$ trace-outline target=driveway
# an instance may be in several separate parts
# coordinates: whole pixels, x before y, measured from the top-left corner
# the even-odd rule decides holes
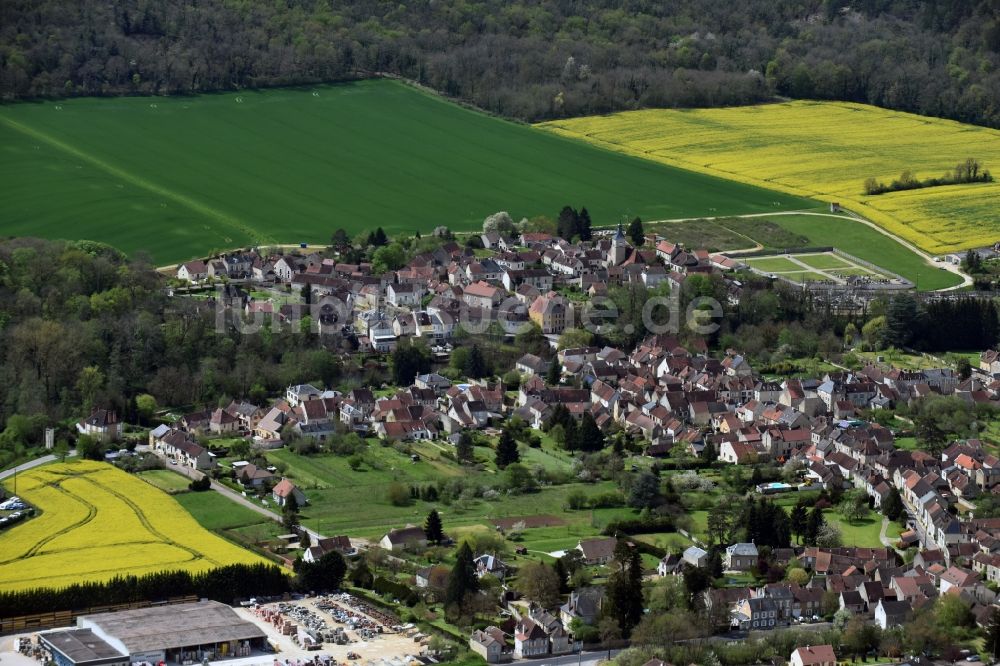
[[[211,479],[211,488],[231,500],[271,520],[281,523],[283,518],[280,514],[268,509],[240,493],[216,481]],[[192,479],[200,479],[204,474],[184,465],[172,463],[167,460],[166,465],[167,469]],[[316,531],[302,526],[314,541],[327,538]]]
[[[0,472],[0,481],[14,475],[16,473],[21,473],[38,466],[53,462],[57,459],[57,456],[49,454],[14,467]],[[67,457],[76,457],[76,450],[70,450]]]
[[[883,516],[879,539],[885,547],[893,549],[900,557],[904,556],[904,552],[897,548],[891,540],[887,537],[886,533],[889,522],[887,517]]]

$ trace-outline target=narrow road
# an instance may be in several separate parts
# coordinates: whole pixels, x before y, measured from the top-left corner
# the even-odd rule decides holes
[[[35,467],[55,461],[58,457],[52,454],[49,454],[27,462],[9,469],[0,472],[0,481],[14,475],[15,473],[21,473]],[[66,457],[76,457],[76,451],[71,449]]]
[[[881,528],[879,537],[881,542],[885,547],[893,549],[900,557],[904,556],[904,552],[898,549],[890,539],[888,538],[886,533],[889,522],[888,517],[883,516]]]
[[[542,664],[542,666],[571,666],[579,664],[589,666],[593,666],[608,659],[609,651],[605,650],[593,651],[560,656],[540,657],[528,659],[516,659],[511,663],[529,663]],[[614,649],[609,652],[612,659],[623,651],[620,649]]]
[[[264,507],[221,483],[211,479],[210,487],[223,496],[275,522],[282,523],[282,515]],[[200,479],[204,474],[184,465],[177,464],[166,461],[167,469],[192,479]],[[327,537],[311,529],[302,526],[314,542]]]

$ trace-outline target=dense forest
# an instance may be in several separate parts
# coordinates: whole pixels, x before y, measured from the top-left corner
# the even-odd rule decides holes
[[[889,108],[1000,127],[1000,0],[746,0],[736,3],[713,0],[425,0],[403,3],[368,0],[288,0],[269,4],[244,0],[128,0],[63,2],[59,0],[6,0],[0,4],[0,88],[4,99],[113,94],[167,94],[334,81],[384,73],[408,78],[501,115],[531,120],[644,107],[685,107],[745,104],[781,96],[866,102]]]

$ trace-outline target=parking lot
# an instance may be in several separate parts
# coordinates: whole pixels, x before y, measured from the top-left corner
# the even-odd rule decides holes
[[[400,625],[398,620],[381,612],[363,601],[349,595],[331,595],[236,609],[237,613],[261,627],[266,633],[270,641],[279,651],[279,661],[286,659],[311,659],[318,655],[327,655],[336,662],[375,665],[384,663],[408,664],[424,651],[428,638],[409,625]]]

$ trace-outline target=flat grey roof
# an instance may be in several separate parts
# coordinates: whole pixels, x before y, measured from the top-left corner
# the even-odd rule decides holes
[[[49,632],[40,634],[40,638],[46,643],[75,663],[79,664],[115,660],[124,660],[128,658],[88,629],[73,629]]]
[[[241,618],[227,605],[213,601],[196,602],[82,616],[79,620],[84,627],[87,621],[100,628],[103,633],[121,641],[132,654],[167,649],[254,639],[265,638],[265,633],[256,625]]]

